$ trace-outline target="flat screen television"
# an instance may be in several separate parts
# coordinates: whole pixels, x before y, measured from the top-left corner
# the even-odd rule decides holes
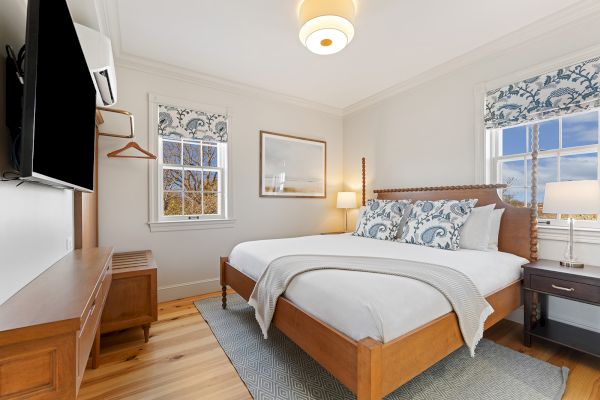
[[[96,136],[95,126],[96,96],[94,85],[67,5],[65,0],[29,0],[27,13],[22,121],[20,169],[21,178],[55,186],[89,192],[93,191]]]

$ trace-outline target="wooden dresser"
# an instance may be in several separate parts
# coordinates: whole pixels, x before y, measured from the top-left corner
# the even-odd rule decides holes
[[[112,269],[112,248],[89,248],[71,252],[48,269],[0,306],[0,399],[56,399],[67,400],[76,398],[94,341],[99,333],[100,318],[111,283]]]

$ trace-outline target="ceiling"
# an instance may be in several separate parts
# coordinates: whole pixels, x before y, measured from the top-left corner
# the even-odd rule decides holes
[[[196,72],[343,109],[392,86],[409,80],[422,73],[580,1],[578,0],[505,0],[501,1],[463,0],[356,0],[355,37],[352,43],[340,53],[328,56],[320,56],[310,53],[299,41],[297,15],[299,0],[108,0],[111,5],[107,8],[111,36],[119,54],[139,57],[192,70]]]

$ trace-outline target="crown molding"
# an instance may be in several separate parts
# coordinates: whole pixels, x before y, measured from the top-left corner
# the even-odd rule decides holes
[[[142,72],[199,85],[212,89],[223,91],[238,95],[243,95],[262,98],[266,100],[282,102],[317,111],[339,117],[343,116],[343,109],[326,105],[298,97],[288,95],[214,76],[197,72],[192,70],[168,64],[121,52],[115,61],[117,66]]]
[[[600,2],[596,0],[583,0],[569,7],[534,22],[499,38],[396,84],[344,108],[334,107],[317,102],[206,74],[189,69],[137,56],[123,51],[119,23],[119,8],[116,0],[95,0],[102,3],[97,7],[101,10],[100,22],[107,35],[111,38],[115,60],[118,66],[199,85],[240,95],[257,96],[266,100],[273,100],[287,103],[340,117],[344,117],[432,80],[484,59],[521,46],[524,42],[538,38],[550,31],[555,30],[577,21],[592,18],[600,18]]]
[[[233,94],[257,97],[267,100],[282,102],[340,117],[344,116],[342,109],[302,98],[281,93],[207,74],[201,73],[197,71],[142,57],[126,52],[122,46],[119,22],[120,20],[118,2],[114,0],[97,0],[103,3],[98,7],[102,10],[100,18],[102,27],[111,39],[116,66],[134,70],[198,85],[217,90],[228,92]]]
[[[483,96],[488,91],[530,78],[536,76],[555,71],[560,68],[578,63],[596,57],[600,56],[600,44],[565,54],[559,57],[553,58],[552,60],[545,62],[523,69],[509,73],[495,79],[481,83]]]
[[[538,38],[547,33],[577,21],[592,18],[600,19],[600,3],[596,0],[584,0],[574,5],[545,17],[497,39],[439,65],[357,102],[343,109],[343,115],[346,116],[380,102],[397,94],[411,89],[429,81],[445,75],[481,60],[508,50],[521,46],[524,42]]]

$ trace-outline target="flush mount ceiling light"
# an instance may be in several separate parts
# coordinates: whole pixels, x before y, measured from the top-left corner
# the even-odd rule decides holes
[[[299,18],[302,25],[299,35],[300,41],[312,52],[321,55],[327,55],[337,53],[347,46],[351,41],[354,35],[354,28],[352,22],[355,13],[354,0],[304,0],[300,7]]]

